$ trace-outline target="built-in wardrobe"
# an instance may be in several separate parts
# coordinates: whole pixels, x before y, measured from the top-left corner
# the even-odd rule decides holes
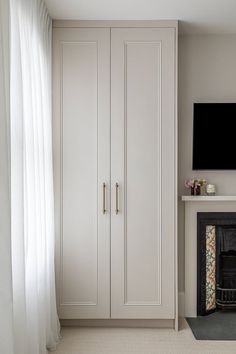
[[[176,110],[177,22],[170,21],[55,21],[53,29],[53,124],[56,236],[56,272],[58,311],[61,319],[152,319],[174,321],[177,317],[177,254],[176,229],[177,192],[176,184],[177,128]]]

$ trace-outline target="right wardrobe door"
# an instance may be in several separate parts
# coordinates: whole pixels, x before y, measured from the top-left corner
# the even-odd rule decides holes
[[[111,210],[111,318],[144,318],[173,319],[175,315],[175,271],[174,267],[175,247],[175,153],[175,69],[176,65],[175,42],[175,30],[171,28],[120,28],[111,30]]]

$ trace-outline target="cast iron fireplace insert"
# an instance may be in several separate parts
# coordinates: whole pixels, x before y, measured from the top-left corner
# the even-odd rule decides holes
[[[199,212],[197,215],[197,236],[198,240],[197,245],[197,314],[199,316],[210,314],[218,309],[236,309],[236,212]]]

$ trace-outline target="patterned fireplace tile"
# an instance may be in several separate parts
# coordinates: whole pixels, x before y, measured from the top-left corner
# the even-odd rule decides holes
[[[216,227],[211,225],[207,225],[206,228],[206,311],[214,310],[216,307]]]

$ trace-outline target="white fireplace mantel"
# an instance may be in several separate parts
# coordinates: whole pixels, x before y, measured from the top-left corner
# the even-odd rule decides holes
[[[182,201],[189,202],[197,202],[202,201],[200,202],[206,201],[204,202],[211,201],[209,202],[227,201],[236,201],[236,196],[201,196],[193,196],[189,195],[187,196],[182,196],[181,199]]]
[[[197,317],[197,212],[236,212],[236,196],[183,196],[179,198],[184,202],[185,206],[185,317]]]

